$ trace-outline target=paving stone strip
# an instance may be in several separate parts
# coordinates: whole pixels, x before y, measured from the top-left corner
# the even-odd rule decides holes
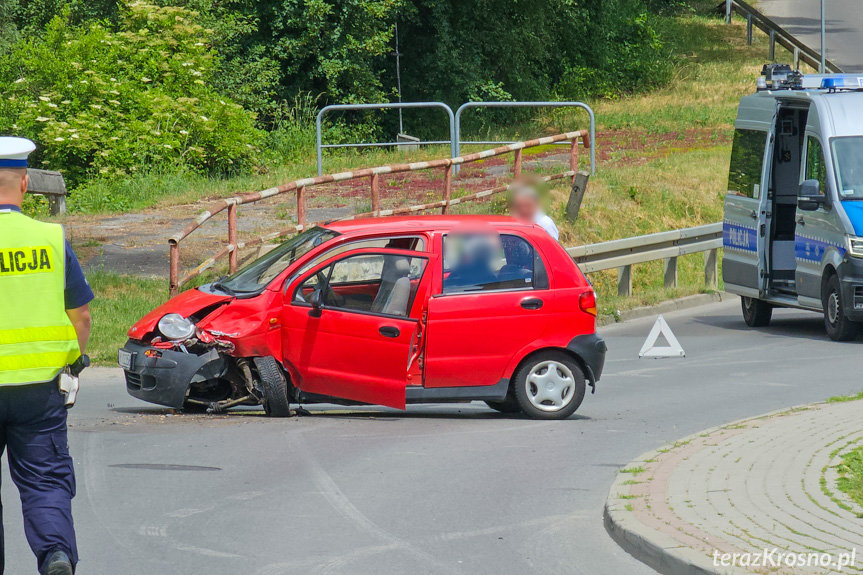
[[[624,549],[664,575],[737,574],[818,575],[832,573],[863,573],[863,510],[836,488],[837,467],[843,454],[863,442],[863,401],[810,405],[747,419],[693,435],[637,458],[621,471],[610,491],[605,509],[605,528]],[[841,567],[836,563],[844,553],[855,563]],[[828,554],[833,561],[828,566],[813,557]],[[725,553],[739,556],[737,560],[720,560]],[[756,554],[776,549],[770,559]],[[794,562],[781,559],[793,553]]]

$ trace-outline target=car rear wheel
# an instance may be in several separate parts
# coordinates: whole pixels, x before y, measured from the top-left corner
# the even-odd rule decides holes
[[[828,280],[824,294],[822,295],[825,321],[825,326],[828,336],[835,341],[848,341],[852,340],[857,336],[860,325],[848,319],[845,313],[844,303],[841,296],[840,282],[838,276],[834,275]]]
[[[513,384],[517,401],[523,412],[534,419],[565,419],[577,410],[584,398],[586,389],[584,373],[578,364],[565,353],[554,351],[545,351],[533,356],[521,366],[515,375]]]
[[[253,359],[261,382],[263,394],[263,406],[267,415],[271,417],[286,417],[290,416],[289,398],[287,381],[277,361],[272,357],[258,357]]]
[[[743,296],[745,297],[741,297],[742,310],[745,323],[750,327],[765,327],[769,325],[772,316],[773,306],[770,304],[761,300]]]

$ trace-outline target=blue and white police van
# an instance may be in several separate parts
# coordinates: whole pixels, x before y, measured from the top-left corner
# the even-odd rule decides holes
[[[723,277],[726,291],[741,295],[744,320],[750,327],[768,326],[775,306],[823,312],[827,334],[835,341],[853,340],[863,324],[863,75],[803,75],[782,64],[766,65],[756,93],[745,97],[740,102],[734,135],[723,223]]]

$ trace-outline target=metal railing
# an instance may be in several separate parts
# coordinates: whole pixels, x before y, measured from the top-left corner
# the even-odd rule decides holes
[[[806,45],[772,20],[743,0],[724,0],[725,15],[727,22],[731,22],[732,14],[737,13],[747,20],[747,43],[752,45],[754,28],[758,28],[769,36],[769,60],[775,61],[775,48],[778,44],[793,54],[793,69],[798,69],[801,61],[824,73],[829,71],[841,73],[842,69],[831,61],[825,59],[825,69],[821,69],[822,57],[820,53]]]
[[[453,184],[452,177],[454,166],[475,162],[509,153],[513,154],[513,178],[520,178],[522,167],[522,150],[566,141],[570,143],[569,171],[538,178],[545,182],[569,178],[574,181],[578,168],[578,146],[579,140],[586,144],[589,134],[581,130],[507,145],[464,156],[404,164],[396,164],[297,180],[259,192],[240,195],[215,202],[180,232],[169,239],[170,263],[170,296],[176,295],[180,287],[215,265],[220,260],[227,256],[229,260],[228,268],[232,274],[238,268],[238,251],[301,231],[309,225],[306,221],[306,189],[330,183],[368,179],[372,211],[351,216],[347,219],[407,214],[439,208],[445,215],[451,206],[474,201],[507,191],[512,185],[504,185],[452,199]],[[438,201],[417,205],[386,209],[380,208],[380,178],[384,175],[442,168],[444,172],[443,198]],[[238,236],[238,206],[252,203],[289,192],[296,192],[297,225],[248,241],[240,242]],[[213,217],[227,209],[227,245],[181,278],[180,273],[180,243]]]
[[[322,144],[322,117],[330,111],[361,110],[401,109],[422,108],[436,108],[444,110],[448,114],[450,141],[410,141],[409,145],[432,145],[451,144],[451,158],[459,157],[454,115],[452,109],[443,102],[412,102],[410,103],[387,103],[328,105],[321,109],[316,118],[316,136],[317,176],[323,176],[323,161],[322,152],[324,148],[376,147],[395,146],[406,144],[403,142],[390,142],[331,144]]]
[[[461,115],[465,110],[473,108],[537,108],[541,107],[558,108],[580,108],[587,111],[589,117],[590,159],[590,167],[591,175],[595,175],[596,160],[595,155],[595,115],[592,109],[586,103],[578,102],[540,101],[526,102],[493,101],[495,102],[468,102],[459,107],[455,114],[455,127],[456,141],[454,149],[454,155],[460,155],[462,145],[491,145],[506,144],[512,142],[482,141],[461,141]]]
[[[383,147],[405,145],[435,145],[450,144],[452,159],[461,156],[461,145],[498,145],[516,143],[511,141],[461,141],[461,115],[466,109],[495,107],[500,108],[580,108],[588,112],[589,120],[590,172],[595,175],[596,167],[596,141],[595,136],[596,126],[595,115],[592,109],[585,103],[577,102],[538,101],[536,102],[468,102],[459,107],[454,115],[449,106],[441,102],[386,103],[330,105],[326,106],[319,111],[316,120],[316,140],[317,174],[320,178],[323,173],[323,149],[335,148]],[[330,111],[401,109],[410,108],[437,108],[446,111],[449,117],[450,140],[429,141],[363,142],[332,144],[323,144],[322,125],[323,117]],[[458,173],[458,165],[454,170]]]
[[[677,257],[705,251],[705,285],[714,289],[717,285],[718,266],[717,251],[723,244],[722,222],[697,227],[663,232],[577,247],[567,248],[567,252],[579,266],[583,273],[588,273],[618,268],[618,295],[632,295],[632,265],[659,260],[664,260],[664,287],[677,287]]]

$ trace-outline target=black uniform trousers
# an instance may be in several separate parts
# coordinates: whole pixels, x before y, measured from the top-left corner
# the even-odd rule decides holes
[[[74,466],[68,449],[65,401],[55,382],[17,386],[0,386],[0,455],[7,448],[10,474],[20,493],[26,537],[40,568],[51,551],[60,550],[65,551],[75,565],[78,559],[71,509],[71,501],[75,493]],[[2,526],[2,504],[0,504],[0,575],[5,569],[5,556]]]

